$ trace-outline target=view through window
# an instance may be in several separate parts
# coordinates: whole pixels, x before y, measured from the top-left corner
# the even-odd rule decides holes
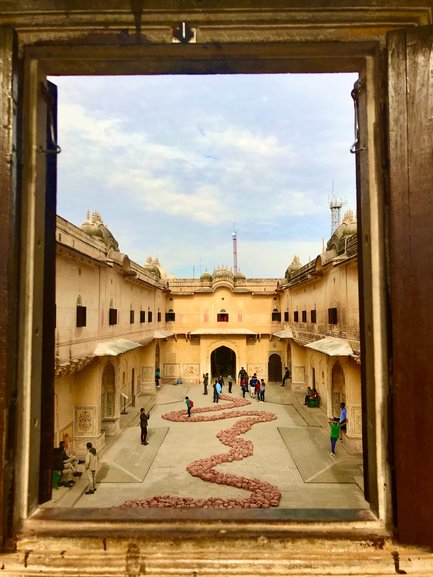
[[[363,497],[363,480],[355,164],[349,150],[354,140],[352,91],[355,74],[291,75],[269,75],[52,78],[59,90],[59,133],[56,284],[55,446],[64,441],[66,452],[55,476],[53,498],[46,506],[149,508],[264,508],[362,511],[369,508]]]

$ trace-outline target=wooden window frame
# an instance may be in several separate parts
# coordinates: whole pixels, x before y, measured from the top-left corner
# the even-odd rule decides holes
[[[113,307],[110,307],[108,311],[108,325],[111,326],[116,326],[118,323],[118,309]]]
[[[229,314],[226,312],[221,312],[217,313],[217,322],[229,322]]]
[[[339,320],[338,317],[338,307],[332,307],[328,308],[328,324],[333,325],[338,325]]]
[[[170,310],[166,312],[166,322],[174,322],[175,320],[175,312],[172,310]]]
[[[76,326],[77,328],[81,328],[86,327],[87,323],[87,307],[82,305],[77,304],[76,307]]]
[[[379,90],[375,81],[379,64],[376,42],[352,42],[346,38],[340,48],[334,41],[317,47],[312,39],[305,42],[281,42],[279,46],[254,45],[243,50],[236,46],[219,46],[218,50],[223,50],[222,61],[217,51],[212,62],[211,50],[185,46],[181,66],[200,72],[217,73],[223,60],[230,63],[230,72],[359,72],[366,75],[370,82],[368,127],[371,135],[377,120],[377,110],[375,103],[379,102]],[[36,107],[39,82],[48,75],[81,73],[85,59],[87,73],[100,74],[107,73],[140,74],[174,72],[179,64],[169,62],[169,56],[175,53],[172,46],[126,46],[121,57],[114,57],[116,51],[109,47],[101,50],[104,56],[95,57],[95,47],[84,47],[77,44],[72,58],[69,46],[25,47],[26,59],[25,69],[26,85],[25,109],[32,118]],[[384,311],[384,267],[379,267],[376,282],[371,282],[372,260],[384,262],[384,246],[380,203],[375,203],[380,185],[374,174],[380,153],[378,147],[368,151],[369,168],[364,169],[376,185],[368,195],[358,199],[363,209],[363,231],[369,241],[360,266],[365,271],[363,293],[365,314],[372,310]],[[32,193],[38,199],[37,184],[32,184],[32,176],[37,174],[37,161],[25,160],[24,177],[25,182],[23,215],[34,227],[23,237],[23,283],[28,282],[34,261],[34,246],[31,241],[36,230],[44,227],[40,214],[33,215]],[[35,503],[34,496],[27,494],[29,471],[28,463],[23,456],[18,462],[18,473],[25,475],[16,493],[20,505],[21,525],[36,532],[43,530],[44,520],[50,525],[50,514],[40,512],[34,515]],[[359,535],[367,528],[378,536],[391,522],[390,497],[380,496],[377,505],[378,521],[363,522]],[[293,530],[293,525],[289,520],[279,524],[278,533],[285,535],[321,535],[329,530],[327,523],[323,529],[310,526]],[[387,374],[377,360],[378,355],[372,354],[366,361],[364,379],[373,373],[386,391]],[[182,527],[184,532],[191,526],[183,520],[179,523],[172,511],[169,516],[161,512],[158,521],[158,528],[163,522],[167,534]],[[21,351],[20,367],[27,367],[40,346],[36,340],[33,344],[27,339]],[[263,535],[264,524],[268,533],[276,530],[273,521],[261,522],[256,526],[236,528],[236,533]],[[24,128],[24,145],[37,151],[38,135],[34,122]],[[377,486],[382,486],[389,476],[384,456],[379,454],[379,470],[375,471]],[[383,431],[382,442],[386,441],[386,428],[383,424],[387,405],[374,423],[375,431]],[[385,315],[378,314],[375,332],[386,336]],[[104,528],[98,526],[98,535],[119,529],[112,519],[104,522]],[[384,351],[383,345],[369,337],[368,348],[379,353]],[[25,391],[29,389],[31,382],[22,369],[18,379]],[[30,289],[34,296],[41,291],[41,281],[37,276]],[[30,318],[32,310],[24,303],[21,317]],[[219,527],[229,527],[236,518],[236,511],[226,523],[219,521]],[[30,443],[30,438],[24,434],[20,436],[20,442],[26,446]],[[353,522],[349,522],[351,536],[358,534]],[[151,524],[143,522],[141,530],[145,535]],[[341,535],[347,535],[348,526],[341,523]],[[24,422],[31,422],[30,414],[25,413]],[[73,533],[80,534],[80,527],[74,527]],[[56,518],[56,513],[51,511],[51,522]],[[206,516],[202,514],[200,521],[202,527]],[[149,310],[149,323],[153,315]],[[269,51],[266,59],[261,57]],[[35,393],[39,386],[36,381]],[[209,526],[214,525],[209,518]],[[380,394],[377,403],[382,400]]]

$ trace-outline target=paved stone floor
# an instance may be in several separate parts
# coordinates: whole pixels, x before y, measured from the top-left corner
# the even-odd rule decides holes
[[[101,466],[97,476],[97,491],[92,495],[85,495],[86,483],[83,476],[72,489],[62,488],[53,491],[53,499],[43,506],[50,508],[104,508],[117,507],[128,501],[150,499],[155,496],[166,496],[205,499],[241,500],[249,497],[249,492],[240,488],[207,482],[188,473],[186,469],[192,462],[228,452],[229,448],[223,445],[216,436],[219,431],[229,429],[242,417],[230,418],[230,410],[224,411],[228,418],[203,422],[177,422],[164,419],[162,415],[175,411],[186,411],[184,401],[186,394],[194,400],[193,417],[196,409],[215,406],[212,402],[212,395],[203,396],[202,385],[165,385],[153,395],[139,398],[135,408],[129,407],[126,414],[121,416],[121,433],[114,438],[107,439],[107,446],[100,456]],[[363,497],[362,478],[362,455],[349,455],[338,441],[335,458],[330,456],[329,429],[325,412],[319,408],[308,408],[303,406],[303,395],[294,393],[278,384],[270,384],[267,388],[265,403],[250,398],[252,404],[236,408],[236,412],[258,411],[274,414],[276,419],[255,424],[238,438],[253,442],[253,454],[240,460],[216,465],[215,469],[220,473],[254,479],[277,487],[281,495],[277,509],[332,510],[366,510],[370,507]],[[141,405],[150,411],[148,446],[141,445],[138,413]],[[238,386],[234,384],[232,398],[242,398]],[[202,416],[221,415],[220,412],[203,412]],[[220,406],[230,403],[221,401]]]

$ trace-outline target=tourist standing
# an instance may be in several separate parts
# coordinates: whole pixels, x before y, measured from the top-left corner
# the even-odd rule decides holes
[[[145,413],[145,409],[141,407],[140,412],[140,417],[141,439],[141,444],[144,445],[148,445],[147,438],[147,431],[148,421],[150,417],[150,415]]]
[[[214,388],[214,395],[213,402],[216,403],[214,402],[218,403],[219,401],[219,395],[221,394],[222,390],[221,384],[216,380],[213,386]]]
[[[333,419],[329,421],[330,429],[331,456],[335,456],[335,447],[336,443],[339,438],[339,437],[341,426],[339,422],[339,418],[338,417],[334,417]]]
[[[241,367],[241,368],[238,375],[240,385],[242,386],[245,382],[248,383],[248,375],[244,367]]]
[[[266,384],[264,380],[265,379],[261,379],[260,386],[260,400],[263,402],[265,402],[265,394]]]
[[[344,402],[340,402],[340,413],[339,422],[341,426],[340,433],[340,440],[342,440],[342,431],[346,432],[347,416],[347,411],[346,406]]]
[[[203,394],[205,395],[209,395],[208,394],[209,374],[207,373],[205,374],[203,374],[203,382],[204,390]]]
[[[227,378],[228,382],[228,392],[232,394],[233,377],[229,374]]]
[[[256,384],[257,378],[256,379],[256,374],[255,372],[253,376],[250,380],[249,385],[251,399],[255,397]]]
[[[255,388],[255,394],[258,401],[259,403],[261,400],[261,384],[259,379],[257,378],[256,377]]]
[[[88,450],[85,461],[85,468],[88,484],[87,490],[84,494],[93,494],[96,490],[96,474],[99,465],[99,461],[96,450],[93,446],[91,442],[87,442],[86,446]]]
[[[191,408],[193,407],[193,403],[194,404],[192,400],[191,401],[187,395],[185,398],[185,402],[187,409],[187,416],[190,417],[191,415]]]
[[[160,370],[158,367],[155,372],[155,385],[157,390],[159,390],[160,386]]]

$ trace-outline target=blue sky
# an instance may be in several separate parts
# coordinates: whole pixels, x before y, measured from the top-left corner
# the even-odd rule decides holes
[[[329,204],[332,191],[348,203],[343,209],[356,209],[355,160],[349,151],[353,141],[353,104],[350,93],[356,78],[355,74],[277,75],[67,77],[51,78],[59,90],[59,143],[63,149],[58,158],[58,214],[77,225],[85,220],[87,210],[98,210],[119,243],[119,250],[142,265],[148,256],[159,259],[165,271],[178,277],[193,277],[222,265],[232,266],[232,231],[236,227],[238,243],[238,267],[248,277],[281,277],[296,254],[304,264],[321,252],[322,239],[329,240],[331,227]]]

